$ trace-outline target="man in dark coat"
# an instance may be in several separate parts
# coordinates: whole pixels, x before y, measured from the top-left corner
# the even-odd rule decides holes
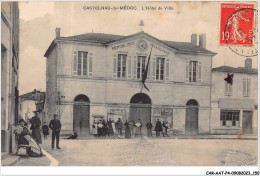
[[[110,117],[109,120],[107,124],[108,128],[108,134],[109,138],[112,137],[113,137],[113,132],[112,121]]]
[[[151,122],[150,121],[146,124],[147,130],[147,134],[148,138],[150,135],[152,138],[152,128],[153,126]]]
[[[41,133],[40,126],[41,128],[41,121],[38,115],[38,112],[40,111],[33,111],[35,114],[36,115],[32,117],[30,121],[31,125],[32,135],[33,139],[39,144],[43,143],[42,142]]]
[[[160,132],[162,131],[162,125],[160,120],[158,118],[155,126],[156,135],[157,137],[160,136]]]
[[[118,131],[120,134],[121,135],[122,135],[123,123],[121,120],[121,118],[118,118],[118,121],[116,123],[116,127]]]
[[[49,126],[49,127],[52,131],[52,149],[54,149],[54,145],[55,139],[56,137],[56,148],[58,149],[62,149],[59,146],[59,136],[61,128],[62,127],[59,119],[57,119],[58,115],[56,114],[52,115],[54,116],[54,119],[50,121]]]

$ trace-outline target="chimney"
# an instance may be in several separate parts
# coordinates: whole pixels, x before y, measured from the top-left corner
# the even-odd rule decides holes
[[[246,58],[245,63],[245,68],[249,70],[252,69],[252,59],[250,58]]]
[[[206,46],[206,34],[202,34],[200,35],[199,36],[199,47],[204,48],[205,50]]]
[[[55,32],[56,30],[56,39],[59,38],[60,38],[60,33],[61,29],[60,28],[56,28]]]
[[[192,34],[191,37],[191,44],[193,45],[197,45],[197,34]]]

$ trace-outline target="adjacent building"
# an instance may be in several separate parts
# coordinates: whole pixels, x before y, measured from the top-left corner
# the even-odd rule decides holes
[[[41,92],[35,89],[34,90],[34,91],[24,94],[19,96],[19,109],[18,113],[19,119],[23,119],[26,121],[30,119],[34,116],[34,112],[32,111],[37,111],[39,112],[39,116],[42,122],[46,122],[44,109],[45,99],[45,92]]]
[[[13,133],[13,127],[17,124],[18,118],[18,97],[19,93],[18,90],[19,54],[19,13],[18,2],[1,2],[1,152],[11,152],[15,151],[15,139]]]
[[[56,37],[52,42],[44,55],[47,59],[46,86],[46,116],[52,119],[53,113],[58,113],[62,124],[62,134],[71,133],[73,129],[79,130],[80,135],[88,135],[92,133],[92,126],[95,118],[114,119],[115,121],[120,117],[123,121],[132,119],[135,120],[140,119],[144,127],[149,120],[155,125],[156,119],[167,120],[170,124],[171,129],[178,134],[210,134],[211,94],[211,81],[212,59],[216,53],[210,51],[206,49],[206,34],[199,35],[195,34],[191,34],[191,42],[180,42],[160,40],[142,31],[132,35],[126,36],[98,33],[90,33],[67,37],[60,37],[60,28],[56,28]],[[151,52],[151,56],[146,83],[149,91],[142,86],[141,81],[148,61],[148,57]]]
[[[245,66],[236,68],[227,66],[223,66],[212,69],[212,83],[211,104],[212,108],[211,119],[211,134],[257,134],[258,114],[258,70],[253,68],[252,67],[252,59],[248,58],[245,61]],[[233,75],[233,84],[229,84],[224,80],[227,76],[227,74]]]

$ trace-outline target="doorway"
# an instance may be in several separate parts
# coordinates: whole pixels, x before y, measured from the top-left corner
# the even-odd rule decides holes
[[[89,98],[85,95],[81,95],[83,94],[76,96],[74,100],[73,113],[73,130],[76,130],[79,135],[82,136],[88,136],[89,134],[89,126],[90,112],[90,108],[89,104],[90,102]]]
[[[242,126],[242,134],[252,134],[252,111],[243,111],[243,115]]]
[[[146,124],[151,121],[151,100],[149,96],[143,93],[137,93],[131,98],[130,103],[130,115],[129,120],[133,119],[136,123],[139,118],[142,125],[142,134],[145,135],[146,133]]]
[[[185,129],[185,134],[188,135],[197,135],[198,133],[198,102],[196,100],[193,99],[189,100],[186,104],[186,112]]]

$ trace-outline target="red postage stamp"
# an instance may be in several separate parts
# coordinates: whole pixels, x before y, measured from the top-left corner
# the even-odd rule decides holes
[[[253,45],[254,31],[254,4],[248,4],[226,3],[222,3],[221,6],[221,13],[220,34],[220,45],[245,45],[249,46]]]

